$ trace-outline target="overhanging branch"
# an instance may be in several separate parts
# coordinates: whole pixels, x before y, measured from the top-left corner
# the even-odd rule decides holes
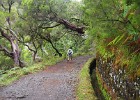
[[[85,34],[84,33],[84,28],[86,27],[83,26],[79,27],[73,24],[72,24],[68,21],[64,19],[61,19],[57,22],[65,26],[65,28],[66,28],[79,33],[81,35]]]
[[[1,29],[3,28],[0,28],[1,35],[9,41],[11,41],[10,36],[4,33],[5,32]]]
[[[124,24],[124,22],[117,19],[104,19],[99,21],[108,21],[115,22],[119,22]]]
[[[53,26],[40,26],[39,28],[45,29],[49,28],[53,28],[58,26],[62,24],[57,24]]]

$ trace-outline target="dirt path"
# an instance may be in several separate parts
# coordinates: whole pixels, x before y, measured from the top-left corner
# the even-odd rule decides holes
[[[75,100],[75,90],[78,83],[78,79],[77,77],[78,73],[84,64],[90,57],[91,56],[82,56],[74,58],[73,62],[69,63],[65,60],[53,66],[49,67],[45,70],[37,73],[28,75],[22,78],[9,86],[5,87],[2,89],[0,89],[0,100]]]

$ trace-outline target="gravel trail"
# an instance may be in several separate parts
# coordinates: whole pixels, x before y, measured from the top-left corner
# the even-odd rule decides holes
[[[53,66],[48,67],[46,70],[38,72],[39,73],[30,74],[26,76],[23,77],[17,81],[6,87],[1,88],[0,91],[0,100],[75,100],[76,96],[75,94],[77,83],[78,85],[78,78],[77,76],[79,72],[84,64],[90,57],[91,56],[82,56],[74,58],[72,62],[68,62],[65,60],[60,62]]]

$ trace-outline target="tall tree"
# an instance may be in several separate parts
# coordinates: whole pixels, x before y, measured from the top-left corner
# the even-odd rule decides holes
[[[2,21],[2,23],[0,25],[1,25],[0,27],[1,39],[4,38],[7,42],[8,40],[11,46],[11,47],[10,51],[5,45],[4,47],[1,43],[0,46],[0,50],[4,52],[5,52],[6,55],[10,57],[14,60],[14,64],[17,66],[23,66],[23,64],[21,60],[20,59],[20,50],[18,44],[17,37],[16,39],[16,34],[13,30],[12,27],[14,20],[11,19],[15,16],[12,16],[12,11],[11,13],[12,7],[12,6],[15,2],[15,0],[2,0],[0,3],[1,5],[0,12],[4,15],[1,17],[5,17],[3,18],[7,21],[6,22]]]

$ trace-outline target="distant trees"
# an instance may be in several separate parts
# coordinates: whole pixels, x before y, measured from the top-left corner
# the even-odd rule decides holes
[[[24,10],[24,14],[27,14],[24,16],[22,13],[21,15],[23,19],[24,17],[27,19],[24,21],[32,20],[33,23],[32,24],[30,27],[29,31],[32,31],[30,35],[35,34],[36,34],[37,37],[46,41],[51,44],[52,47],[56,52],[59,56],[63,56],[62,55],[59,51],[54,45],[50,30],[56,27],[61,27],[65,26],[65,28],[78,33],[79,35],[83,35],[84,33],[84,25],[81,24],[80,26],[76,25],[75,24],[77,23],[73,23],[69,21],[71,18],[72,17],[79,17],[79,15],[73,16],[71,15],[67,16],[67,11],[69,10],[69,6],[66,6],[72,3],[70,1],[68,4],[68,2],[61,0],[58,2],[59,1],[55,1],[47,0],[49,1],[43,0],[45,1],[39,1],[33,0],[33,1],[29,3],[30,2],[25,2],[23,3],[28,5],[26,6],[27,5],[22,6],[25,8],[22,8],[27,10]],[[72,14],[74,12],[73,10]],[[33,32],[35,32],[36,30],[36,33]],[[77,13],[76,11],[75,13]],[[55,38],[57,38],[56,36]]]
[[[24,63],[20,60],[24,57],[24,53],[21,51],[26,51],[28,48],[28,51],[32,53],[32,57],[33,61],[36,61],[36,56],[42,52],[43,53],[49,50],[50,49],[54,49],[50,52],[54,52],[60,56],[62,56],[62,50],[64,50],[69,47],[69,46],[74,45],[75,41],[75,39],[71,39],[72,35],[82,36],[84,33],[85,26],[84,25],[80,19],[81,19],[82,12],[80,8],[81,4],[77,4],[77,6],[75,6],[76,3],[72,1],[58,0],[60,1],[54,0],[55,1],[49,0],[40,0],[42,1],[36,0],[1,0],[0,3],[0,15],[1,13],[0,20],[0,51],[4,52],[5,56],[9,57],[14,60],[14,65],[23,67]],[[69,38],[66,39],[67,35],[66,33],[70,33]],[[69,43],[68,44],[70,38],[73,42]],[[82,37],[78,39],[82,39],[78,41],[80,41],[83,39]],[[64,41],[62,42],[59,41]]]

